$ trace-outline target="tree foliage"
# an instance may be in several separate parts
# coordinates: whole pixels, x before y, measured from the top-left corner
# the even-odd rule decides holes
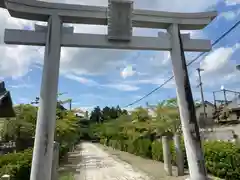
[[[8,141],[15,141],[16,143],[16,150],[19,151],[23,150],[28,146],[33,143],[33,138],[35,133],[37,114],[37,108],[33,106],[29,105],[19,105],[15,107],[14,108],[14,109],[16,113],[16,117],[15,119],[5,120],[4,123],[1,133],[1,136],[3,140]]]
[[[122,115],[127,114],[129,113],[125,110],[122,110],[119,106],[115,107],[109,107],[107,106],[102,109],[98,106],[97,107],[96,106],[92,112],[91,111],[90,119],[92,122],[99,123],[103,123],[101,122],[112,120],[117,118],[121,116]]]
[[[132,113],[131,112],[132,118],[133,121],[144,122],[150,119],[150,117],[148,113],[148,110],[142,107],[140,107],[136,108]]]
[[[0,175],[6,173],[11,175],[13,179],[20,180],[25,179],[29,179],[31,165],[32,153],[33,144],[36,126],[37,118],[37,112],[38,108],[34,106],[30,105],[19,105],[14,107],[16,112],[16,119],[5,120],[1,133],[2,139],[7,141],[11,140],[16,142],[16,149],[19,153],[10,153],[0,157]],[[56,120],[55,139],[60,145],[60,158],[63,158],[72,147],[80,141],[80,135],[79,118],[75,116],[73,112],[67,110],[57,109],[56,114]]]
[[[1,132],[1,136],[3,140],[8,141],[14,141],[16,142],[17,150],[23,150],[28,147],[33,145],[33,141],[34,140],[37,118],[37,112],[38,108],[34,106],[30,105],[22,105],[24,104],[14,107],[16,114],[16,119],[6,120],[5,119],[4,124]],[[79,137],[79,127],[78,122],[79,120],[72,111],[63,111],[59,109],[57,109],[56,118],[56,123],[55,140],[61,144],[72,142],[78,135]],[[24,143],[30,142],[31,140],[32,142],[32,143],[24,145]]]
[[[180,117],[178,108],[177,99],[175,98],[171,98],[173,99],[165,100],[163,101],[156,106],[155,111],[156,116],[155,118],[157,122],[162,122],[165,126],[166,129],[168,129],[168,131],[174,133],[179,132],[181,128],[180,125]]]

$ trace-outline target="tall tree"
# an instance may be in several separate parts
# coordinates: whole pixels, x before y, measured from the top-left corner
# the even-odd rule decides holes
[[[180,118],[177,101],[177,98],[170,98],[172,99],[165,100],[158,104],[156,108],[155,107],[155,112],[156,116],[155,119],[160,122],[162,122],[164,123],[167,130],[173,132],[173,133],[181,131],[180,130]]]
[[[112,118],[111,113],[111,108],[107,106],[103,108],[102,111],[102,116],[103,120],[110,120]]]
[[[146,121],[150,119],[150,117],[148,113],[148,110],[142,107],[139,107],[137,108],[133,111],[131,115],[133,120],[136,120],[142,122],[142,121]]]
[[[95,107],[93,111],[91,113],[90,120],[96,123],[101,123],[102,121],[102,114],[101,110],[99,106],[98,106],[96,107]]]

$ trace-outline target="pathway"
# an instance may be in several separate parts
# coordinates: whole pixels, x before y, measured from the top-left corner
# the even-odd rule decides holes
[[[74,152],[69,153],[67,162],[60,168],[60,172],[71,172],[74,174],[75,180],[183,180],[187,179],[187,175],[179,177],[176,177],[176,169],[177,168],[173,167],[173,172],[174,176],[167,176],[165,172],[164,173],[163,163],[160,162],[142,158],[128,153],[113,149],[110,147],[103,146],[103,145],[85,142],[77,146]]]
[[[91,143],[83,143],[82,146],[82,161],[80,166],[79,173],[75,177],[76,180],[150,180],[151,178],[144,173],[139,171],[135,169],[130,165],[118,159],[113,158],[109,154],[105,152],[100,148],[98,146]]]

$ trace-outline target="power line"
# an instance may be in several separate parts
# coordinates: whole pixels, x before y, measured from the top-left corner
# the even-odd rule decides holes
[[[162,84],[156,88],[154,89],[150,92],[139,99],[125,106],[125,108],[133,105],[139,102],[152,94],[164,86],[174,78],[174,76],[172,76]],[[216,45],[217,44],[233,30],[240,24],[240,20],[238,21],[228,30],[224,33],[217,39],[212,43],[212,47]],[[203,52],[201,53],[191,61],[186,65],[189,66],[199,59],[202,56],[206,54],[208,54],[212,51],[208,52]]]

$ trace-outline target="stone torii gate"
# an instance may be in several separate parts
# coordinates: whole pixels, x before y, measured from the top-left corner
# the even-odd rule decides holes
[[[126,0],[109,0],[109,7],[88,6],[42,2],[34,0],[0,0],[0,7],[6,8],[12,17],[20,18],[29,20],[49,22],[47,27],[37,25],[34,31],[5,29],[5,44],[11,44],[45,46],[45,51],[42,80],[36,132],[30,180],[50,180],[51,174],[51,168],[53,153],[53,146],[55,122],[56,108],[60,58],[61,47],[79,47],[117,49],[170,51],[177,90],[177,94],[181,120],[191,180],[207,180],[206,173],[198,126],[196,119],[194,104],[187,71],[186,63],[184,55],[184,51],[190,51],[205,52],[211,50],[211,44],[209,40],[191,39],[189,34],[180,34],[180,30],[196,30],[201,29],[208,25],[216,16],[217,12],[193,13],[175,13],[144,10],[133,10],[133,3]],[[74,33],[72,28],[63,27],[62,23],[96,24],[94,25],[108,25],[108,35]],[[168,33],[160,33],[154,37],[140,37],[132,36],[132,27],[163,29],[167,29]]]

